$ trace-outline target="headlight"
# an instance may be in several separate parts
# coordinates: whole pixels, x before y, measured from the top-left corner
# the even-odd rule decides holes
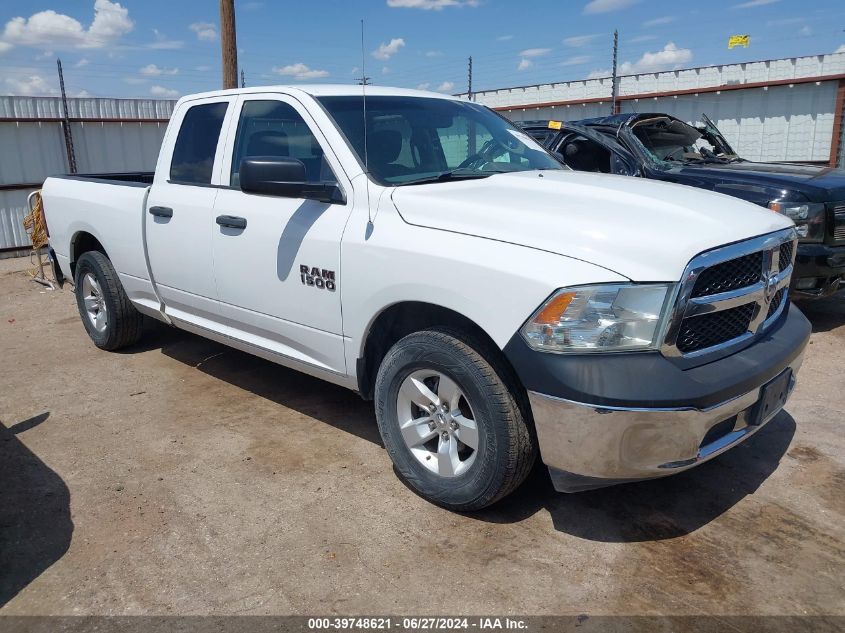
[[[794,221],[796,225],[796,230],[800,239],[805,242],[820,241],[824,240],[824,229],[825,207],[824,203],[802,203],[783,201],[772,201],[767,204],[769,209],[782,214]]]
[[[657,348],[673,284],[603,284],[560,289],[554,293],[534,314],[521,329],[522,336],[533,349],[556,352],[587,352],[640,350]]]

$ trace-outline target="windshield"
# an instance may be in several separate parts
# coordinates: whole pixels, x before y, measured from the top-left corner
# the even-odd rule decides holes
[[[678,120],[662,117],[661,118],[649,119],[636,123],[632,128],[633,134],[648,154],[657,161],[694,163],[699,162],[729,162],[738,158],[715,137],[706,130],[701,130]]]
[[[367,158],[369,173],[381,184],[404,185],[464,178],[480,178],[503,172],[563,169],[542,147],[503,118],[480,105],[462,101],[424,97],[368,96],[366,100],[367,126]],[[364,164],[363,99],[357,96],[337,96],[318,99],[346,137],[360,161]]]

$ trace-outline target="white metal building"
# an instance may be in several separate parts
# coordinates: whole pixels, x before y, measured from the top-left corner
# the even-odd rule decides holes
[[[692,123],[700,120],[701,112],[706,113],[717,125],[740,155],[750,160],[812,162],[843,166],[845,128],[842,123],[845,106],[845,53],[830,54],[695,68],[620,77],[616,112],[664,112]],[[499,111],[515,121],[544,119],[575,120],[611,114],[612,81],[607,78],[497,89],[474,93],[473,99]]]
[[[0,96],[0,255],[13,253],[30,244],[22,226],[22,219],[28,212],[26,200],[29,193],[40,187],[46,177],[70,172],[69,163],[62,123],[63,115],[60,97],[36,97]],[[86,173],[153,170],[162,138],[175,101],[143,99],[68,98],[68,115],[78,173]]]

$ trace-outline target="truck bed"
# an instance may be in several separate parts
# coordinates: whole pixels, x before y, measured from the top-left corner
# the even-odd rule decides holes
[[[144,229],[144,207],[153,174],[149,172],[132,172],[57,176],[48,178],[42,188],[45,216],[56,258],[66,278],[72,279],[71,263],[76,245],[93,239],[97,241],[110,259],[131,299],[155,304],[143,243]]]

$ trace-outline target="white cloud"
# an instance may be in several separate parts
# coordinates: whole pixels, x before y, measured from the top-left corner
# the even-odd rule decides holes
[[[799,36],[807,37],[812,35],[812,29],[808,25],[804,25],[798,32]]]
[[[175,75],[179,73],[179,68],[163,68],[159,67],[155,64],[150,64],[138,70],[141,75],[150,76],[171,75]]]
[[[499,36],[495,39],[498,41],[508,41],[512,40],[514,36],[512,35],[501,35],[503,36]]]
[[[531,60],[523,58],[518,65],[517,70],[521,71],[529,68],[533,66],[533,62]]]
[[[89,92],[88,91],[83,89],[75,93],[73,96],[79,98],[84,98],[89,97],[91,96]]]
[[[427,51],[424,53],[425,57],[430,58],[442,57],[445,54],[441,51],[437,50],[430,50],[432,51]]]
[[[48,10],[35,13],[28,18],[14,17],[6,23],[1,39],[7,45],[18,45],[43,49],[47,47],[54,49],[83,49],[102,48],[112,44],[134,28],[134,24],[128,15],[128,10],[118,3],[107,0],[94,0],[94,18],[87,29],[77,20],[67,15]]]
[[[677,68],[691,60],[693,56],[690,49],[680,48],[670,41],[662,50],[654,52],[645,52],[636,62],[625,61],[618,68],[618,75],[626,75],[658,72]],[[610,77],[612,73],[610,69],[597,69],[588,74],[588,79],[592,79]]]
[[[331,74],[325,70],[312,69],[303,63],[299,62],[281,67],[275,67],[271,70],[276,74],[284,76],[291,76],[297,80],[314,79],[327,77]]]
[[[551,52],[552,48],[532,48],[521,51],[518,56],[525,58],[534,58],[544,56]]]
[[[383,66],[381,71],[383,75],[390,74],[391,70],[388,66]]]
[[[387,60],[397,53],[401,48],[405,46],[405,42],[403,38],[392,38],[388,44],[382,43],[376,50],[372,52],[372,56],[380,60]]]
[[[646,52],[635,62],[625,61],[619,68],[619,74],[634,74],[655,72],[672,69],[689,62],[693,56],[690,49],[683,48],[679,48],[673,43],[669,41],[662,50],[654,52]]]
[[[672,16],[664,16],[645,21],[643,24],[644,26],[649,27],[657,26],[672,23],[676,18]]]
[[[560,66],[570,66],[581,65],[590,61],[591,57],[583,55],[581,56],[573,56],[559,63]]]
[[[137,85],[145,83],[148,81],[146,78],[134,76],[128,76],[123,78],[124,82],[131,85]]]
[[[657,36],[651,35],[641,35],[628,40],[629,43],[641,43],[657,39]]]
[[[253,11],[261,9],[265,6],[265,3],[261,1],[249,1],[251,2],[246,2],[240,5],[238,7],[248,11]]]
[[[207,65],[202,65],[195,67],[195,70],[199,72],[207,72],[211,70],[211,67]]]
[[[416,88],[419,90],[427,90],[431,87],[429,82],[425,82],[418,84]]]
[[[407,8],[438,11],[450,7],[465,7],[463,6],[475,7],[480,4],[480,0],[387,0],[387,6],[391,8]]]
[[[845,44],[844,44],[840,46],[833,52],[836,53],[845,53]]]
[[[176,98],[180,96],[180,92],[174,89],[170,89],[159,85],[153,85],[150,90],[150,92],[153,96],[167,98]]]
[[[207,22],[198,22],[190,24],[189,29],[194,32],[199,40],[206,41],[213,41],[217,39],[217,29],[215,24]]]
[[[436,89],[436,91],[441,92],[451,92],[455,86],[453,82],[447,81],[443,81]]]
[[[740,9],[753,8],[761,6],[772,4],[777,2],[780,0],[752,0],[733,6],[734,9]]]
[[[595,34],[586,35],[574,36],[566,38],[562,41],[566,46],[573,47],[580,47],[584,46],[588,44],[598,36]]]
[[[0,41],[0,53],[3,53],[13,48],[13,45],[2,41]]]
[[[148,45],[148,48],[158,50],[173,50],[180,49],[184,46],[184,42],[180,40],[173,40],[168,37],[157,29],[152,29],[154,41]]]
[[[360,72],[360,68],[356,66],[355,68],[354,66],[350,72],[350,74],[354,76],[358,73]]]
[[[9,92],[14,95],[31,96],[56,94],[57,90],[42,77],[36,74],[22,77],[7,77],[5,80]]]
[[[583,8],[583,13],[588,14],[594,14],[605,13],[623,9],[633,5],[639,1],[637,0],[592,0]]]
[[[83,67],[89,64],[89,60],[87,58],[83,58],[79,60],[74,64],[74,67],[79,68]]]

